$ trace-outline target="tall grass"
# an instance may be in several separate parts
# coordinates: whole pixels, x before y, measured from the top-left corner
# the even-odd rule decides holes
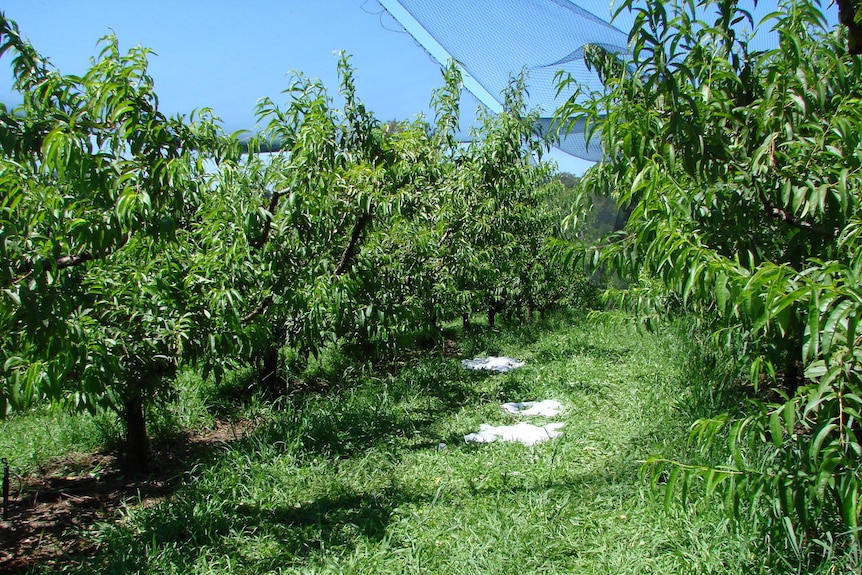
[[[545,322],[501,331],[486,331],[461,339],[461,357],[504,353],[527,361],[522,369],[498,376],[463,371],[457,358],[417,357],[386,373],[353,373],[335,393],[302,395],[264,415],[251,435],[224,447],[214,459],[189,471],[187,480],[172,497],[152,507],[129,507],[123,520],[103,525],[98,531],[102,552],[69,572],[88,573],[444,573],[475,574],[576,573],[756,573],[761,567],[745,533],[733,532],[714,503],[692,496],[685,507],[665,508],[662,490],[653,490],[641,472],[641,462],[656,451],[678,456],[687,449],[685,438],[691,419],[710,408],[698,390],[711,384],[686,352],[690,347],[684,333],[642,334],[606,315],[589,319],[558,316]],[[562,437],[530,448],[515,444],[466,444],[462,437],[484,423],[501,424],[517,420],[499,407],[502,401],[556,398],[564,404]]]
[[[94,416],[84,415],[75,415],[40,405],[27,413],[10,415],[6,420],[0,420],[0,457],[6,458],[12,471],[19,475],[24,475],[57,458],[76,453],[85,453],[115,446],[118,429],[115,417],[103,414]]]

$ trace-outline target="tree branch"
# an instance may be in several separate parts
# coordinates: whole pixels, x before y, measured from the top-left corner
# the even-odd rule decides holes
[[[359,244],[362,234],[365,228],[372,220],[373,208],[373,202],[367,212],[363,213],[359,218],[353,229],[350,240],[343,253],[340,261],[335,271],[335,275],[340,275],[344,273],[350,265],[358,252]]]
[[[241,323],[245,324],[265,312],[268,308],[273,302],[273,296],[269,295],[254,309],[247,314],[241,318]]]
[[[816,233],[831,238],[836,238],[840,236],[841,228],[837,227],[829,228],[806,221],[797,218],[783,209],[775,206],[761,193],[760,198],[763,206],[768,216],[781,221],[792,227],[802,230]]]
[[[279,200],[282,195],[287,192],[287,189],[283,189],[271,193],[268,209],[269,216],[265,221],[262,235],[254,241],[250,243],[251,247],[258,250],[262,248],[268,240],[270,235],[272,220],[274,219]]]
[[[129,242],[130,237],[127,233],[111,250],[97,256],[90,252],[84,252],[77,254],[62,256],[52,262],[49,260],[42,260],[43,265],[43,269],[52,269],[61,270],[75,267],[90,261],[107,257],[123,247]],[[35,266],[34,261],[30,260],[25,260],[16,266],[10,266],[10,278],[4,287],[17,284],[31,275]]]
[[[71,267],[73,267],[94,259],[94,256],[88,252],[81,253],[83,254],[65,256],[56,260],[55,264],[58,269],[65,269]]]

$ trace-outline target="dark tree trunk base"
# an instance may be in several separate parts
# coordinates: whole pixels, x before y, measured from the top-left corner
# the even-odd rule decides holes
[[[152,472],[152,455],[150,443],[147,434],[143,400],[141,396],[137,396],[127,401],[124,408],[124,420],[126,428],[126,436],[124,469],[128,472],[133,473],[146,474]]]
[[[804,385],[805,381],[802,356],[802,345],[801,338],[791,338],[787,346],[784,369],[781,379],[781,385],[783,389],[790,397],[794,396],[799,388]]]
[[[287,390],[287,381],[280,372],[279,367],[279,347],[272,345],[266,352],[263,358],[262,367],[259,373],[259,383],[264,393],[270,397],[279,397],[284,395]]]

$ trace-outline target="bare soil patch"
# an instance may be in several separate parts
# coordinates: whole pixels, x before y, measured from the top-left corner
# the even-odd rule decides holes
[[[245,423],[220,423],[214,429],[181,435],[166,444],[154,446],[155,471],[146,477],[124,474],[115,453],[71,454],[54,461],[21,478],[13,477],[11,483],[8,521],[0,521],[0,573],[22,573],[37,565],[55,568],[75,561],[76,557],[96,555],[99,550],[99,540],[91,534],[98,524],[121,519],[126,509],[143,505],[153,505],[173,494],[192,465],[225,445],[246,435],[252,425]]]

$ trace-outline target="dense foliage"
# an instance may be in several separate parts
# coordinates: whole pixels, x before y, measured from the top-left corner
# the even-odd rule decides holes
[[[435,96],[436,122],[382,123],[358,100],[353,71],[346,56],[339,61],[341,109],[335,108],[323,85],[297,74],[289,86],[284,105],[265,99],[257,110],[263,133],[245,144],[252,153],[241,155],[239,137],[225,135],[209,112],[169,118],[160,112],[144,48],[121,54],[116,38],[103,38],[102,52],[84,76],[66,76],[51,68],[20,35],[14,23],[0,18],[0,55],[11,55],[16,87],[24,103],[14,110],[0,109],[0,247],[2,255],[0,414],[44,400],[91,411],[107,408],[116,411],[125,423],[127,468],[145,471],[150,463],[145,414],[149,405],[170,396],[177,367],[187,362],[219,377],[228,367],[252,364],[260,369],[259,390],[284,392],[291,361],[300,364],[333,345],[364,358],[391,352],[415,334],[438,339],[443,322],[487,312],[490,324],[504,308],[515,314],[549,306],[564,296],[568,276],[548,272],[549,259],[538,256],[556,224],[545,207],[546,190],[557,189],[549,167],[538,162],[543,147],[521,98],[524,83],[513,78],[502,114],[485,116],[470,145],[457,145],[460,79],[453,65],[444,72],[445,85]],[[264,155],[255,153],[276,142],[281,151]]]
[[[584,101],[580,93],[558,111],[564,122],[586,117],[594,138],[601,138],[607,160],[584,176],[581,207],[589,208],[589,192],[611,195],[631,212],[625,228],[597,243],[571,252],[640,282],[618,295],[646,321],[656,312],[683,308],[695,312],[715,334],[715,339],[749,363],[750,402],[742,411],[700,422],[692,432],[705,446],[720,433],[728,434],[728,460],[721,466],[679,465],[670,472],[669,489],[703,480],[708,492],[723,490],[736,517],[746,523],[763,523],[776,556],[799,566],[829,565],[835,555],[851,557],[859,553],[862,504],[862,357],[858,328],[862,312],[860,232],[862,168],[862,59],[847,52],[844,28],[828,30],[818,6],[805,0],[783,2],[768,23],[779,41],[776,49],[753,52],[740,25],[757,26],[736,2],[706,0],[686,2],[621,3],[636,13],[629,54],[613,54],[596,45],[588,51],[588,60],[603,80],[604,91]],[[573,84],[563,78],[561,90]]]
[[[218,159],[230,146],[219,143],[212,120],[205,112],[194,119],[167,118],[160,112],[151,77],[147,75],[146,50],[136,49],[122,56],[115,38],[105,38],[100,56],[82,78],[57,73],[19,36],[15,24],[0,18],[1,53],[14,53],[15,86],[24,100],[18,110],[0,110],[2,217],[1,232],[3,298],[0,319],[4,357],[0,411],[25,406],[38,397],[49,397],[82,409],[112,408],[123,414],[130,429],[143,427],[143,404],[162,392],[175,369],[181,350],[193,341],[192,332],[200,328],[200,319],[188,310],[182,286],[183,264],[172,255],[171,247],[194,223],[195,208],[203,191],[204,159]],[[146,459],[147,445],[132,430],[128,449]]]

